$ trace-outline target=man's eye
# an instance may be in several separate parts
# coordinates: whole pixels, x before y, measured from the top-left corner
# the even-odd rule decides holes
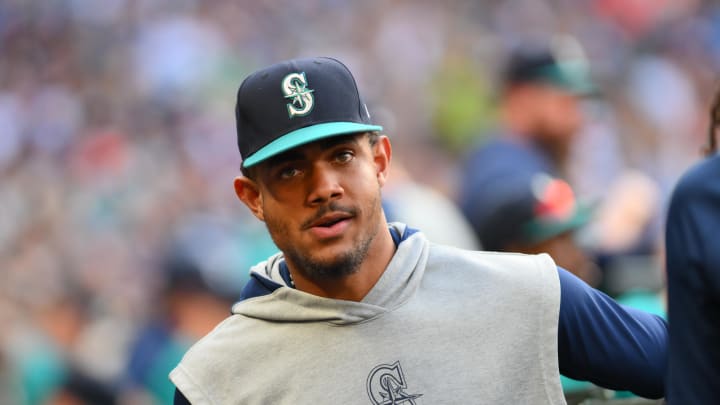
[[[300,172],[297,168],[291,167],[290,167],[282,169],[279,173],[279,177],[283,179],[287,179],[292,178],[298,175]]]
[[[345,163],[351,161],[354,156],[352,152],[350,151],[342,151],[336,155],[336,159],[338,162]]]

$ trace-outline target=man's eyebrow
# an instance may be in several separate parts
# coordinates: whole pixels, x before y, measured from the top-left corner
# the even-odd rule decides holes
[[[301,146],[281,153],[268,159],[267,162],[269,167],[273,167],[287,162],[296,161],[305,159],[305,154],[300,151]],[[341,145],[346,144],[359,145],[359,136],[348,135],[346,136],[336,136],[316,141],[322,150],[326,150]]]

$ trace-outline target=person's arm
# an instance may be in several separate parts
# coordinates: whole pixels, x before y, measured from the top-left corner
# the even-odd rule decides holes
[[[667,324],[662,318],[646,312],[621,305],[605,294],[591,287],[569,272],[558,267],[561,289],[560,317],[558,327],[558,347],[560,372],[570,378],[589,381],[599,386],[610,389],[630,391],[640,396],[650,398],[660,398],[664,396],[667,359],[668,333]]]
[[[191,405],[191,404],[188,400],[182,393],[179,389],[176,388],[175,391],[173,404],[176,405]]]

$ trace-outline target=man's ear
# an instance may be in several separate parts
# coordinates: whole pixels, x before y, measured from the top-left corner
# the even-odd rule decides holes
[[[264,215],[262,206],[262,196],[259,191],[258,185],[252,180],[244,176],[239,176],[234,179],[234,188],[237,196],[251,211],[259,220],[264,221]]]
[[[389,171],[392,154],[392,149],[389,138],[384,135],[378,137],[376,144],[373,147],[373,153],[376,170],[377,179],[381,187],[386,183]]]

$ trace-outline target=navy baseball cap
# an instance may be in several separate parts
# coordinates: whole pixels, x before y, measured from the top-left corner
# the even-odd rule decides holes
[[[591,219],[592,210],[590,206],[577,200],[571,186],[563,180],[544,173],[536,173],[529,176],[520,175],[512,179],[504,179],[502,189],[485,195],[492,200],[493,208],[484,217],[479,219],[474,225],[484,248],[491,250],[502,250],[512,243],[531,245],[580,228]]]
[[[383,127],[372,124],[369,113],[359,94],[354,77],[347,67],[336,59],[325,57],[287,60],[252,73],[240,85],[237,96],[236,117],[238,146],[243,160],[243,167],[248,168],[278,154],[304,144],[328,137],[364,132],[381,131]]]
[[[534,83],[543,83],[555,86],[578,96],[591,96],[597,94],[597,89],[591,78],[589,65],[586,59],[580,55],[563,55],[562,49],[556,49],[550,45],[533,43],[520,45],[512,51],[505,64],[503,74],[503,81],[507,84]]]

